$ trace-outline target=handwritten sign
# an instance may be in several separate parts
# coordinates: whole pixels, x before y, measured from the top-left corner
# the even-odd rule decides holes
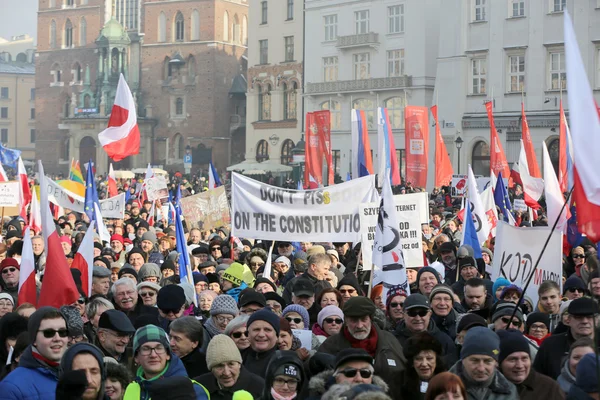
[[[194,227],[204,230],[208,230],[229,225],[231,221],[230,210],[224,186],[220,186],[216,188],[196,195],[181,198],[181,202],[182,212],[188,224],[190,224]]]
[[[5,182],[0,183],[0,207],[11,207],[19,205],[20,201],[19,196],[19,182],[15,181]]]
[[[153,201],[168,198],[168,189],[166,180],[165,176],[161,175],[156,175],[146,181],[146,189],[148,200]]]

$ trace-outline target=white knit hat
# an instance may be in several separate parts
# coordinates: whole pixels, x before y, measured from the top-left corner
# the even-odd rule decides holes
[[[229,336],[222,334],[218,334],[211,339],[208,345],[206,353],[206,361],[209,370],[211,370],[216,366],[220,364],[234,361],[237,362],[242,363],[242,358],[240,352],[235,343]]]

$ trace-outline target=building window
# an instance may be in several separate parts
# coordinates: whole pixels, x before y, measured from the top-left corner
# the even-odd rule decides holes
[[[175,19],[175,41],[180,41],[178,42],[184,41],[184,31],[185,33],[184,24],[184,20],[183,16],[181,12],[178,12]]]
[[[364,110],[365,114],[367,118],[368,125],[368,129],[374,129],[376,126],[376,120],[375,116],[376,114],[375,105],[373,101],[369,99],[358,99],[353,102],[352,108],[359,110]]]
[[[80,20],[79,35],[79,44],[80,46],[84,46],[86,45],[87,33],[87,24],[86,20],[83,16]]]
[[[565,55],[564,51],[560,52],[554,52],[550,53],[549,71],[550,83],[550,89],[555,90],[563,89],[563,90],[567,88],[567,78],[565,64]]]
[[[509,92],[520,92],[524,91],[525,75],[525,55],[515,55],[513,56],[509,56]]]
[[[285,62],[289,62],[294,60],[294,36],[286,36],[288,37],[284,37],[285,47]]]
[[[9,88],[7,87],[3,87],[1,88],[0,89],[0,99],[8,99],[9,97]]]
[[[244,15],[242,19],[242,41],[243,45],[247,46],[248,42],[247,43],[248,35],[248,26],[247,17]]]
[[[341,151],[339,150],[332,150],[332,161],[333,163],[334,175],[340,175],[340,171],[341,165],[340,167],[341,157]]]
[[[321,110],[330,110],[330,130],[341,130],[341,103],[337,101],[327,101],[321,104]]]
[[[179,97],[177,99],[176,97],[175,108],[175,114],[179,116],[182,115],[183,115],[183,107],[184,103],[183,98]]]
[[[395,33],[400,33],[404,32],[404,4],[397,5],[388,7],[388,33],[392,34]]]
[[[269,159],[269,146],[267,141],[263,139],[258,142],[256,150],[256,161],[258,162],[262,162]]]
[[[474,21],[485,21],[486,19],[486,0],[474,0]]]
[[[369,10],[365,10],[361,11],[357,11],[353,14],[355,14],[355,34],[364,34],[369,32]]]
[[[91,108],[91,96],[89,94],[85,94],[83,98],[83,107],[86,108]]]
[[[239,18],[237,14],[236,15],[235,13],[232,27],[233,33],[233,42],[237,44],[241,43],[241,38],[240,25]]]
[[[324,17],[324,23],[325,33],[324,37],[325,41],[332,41],[337,39],[337,20],[338,22],[337,14],[333,14],[335,15],[329,15]]]
[[[224,14],[223,27],[223,40],[226,42],[230,41],[229,40],[229,16],[227,11],[226,10]]]
[[[406,105],[403,97],[396,96],[386,100],[384,103],[384,107],[388,109],[388,113],[392,129],[403,129],[405,126],[404,110]]]
[[[566,0],[551,0],[552,2],[552,12],[563,12],[566,6]]]
[[[165,13],[161,12],[158,19],[158,30],[157,41],[161,43],[166,42],[166,18]]]
[[[294,18],[294,0],[287,0],[287,20],[293,20]]]
[[[79,63],[76,63],[73,67],[72,74],[73,72],[73,83],[76,84],[80,84],[82,81],[82,69]]]
[[[32,88],[30,91],[30,100],[33,100],[31,101],[35,100],[35,88]]]
[[[521,17],[525,15],[525,1],[523,0],[512,0],[512,11],[511,16],[514,17]]]
[[[49,44],[51,49],[55,49],[56,47],[56,22],[53,20],[52,19],[50,26]]]
[[[396,152],[396,156],[398,161],[400,174],[402,181],[406,175],[406,150],[404,149],[397,149]]]
[[[353,55],[354,71],[354,80],[366,79],[370,79],[370,53],[361,53]]]
[[[294,148],[294,144],[292,140],[291,139],[287,139],[283,142],[281,150],[281,164],[285,165],[289,165],[293,162],[293,158],[292,149]]]
[[[35,143],[36,137],[36,130],[34,129],[30,129],[30,143]]]
[[[8,130],[7,128],[4,128],[0,129],[0,140],[1,142],[6,144],[8,141]]]
[[[296,102],[297,94],[297,86],[296,82],[292,81],[289,85],[283,85],[284,93],[284,120],[295,120],[297,117],[297,100]]]
[[[399,49],[395,50],[391,50],[387,51],[388,67],[388,77],[396,77],[404,75],[404,49]]]
[[[485,176],[490,173],[490,152],[489,145],[483,141],[479,141],[474,145],[472,152],[472,160],[471,162],[474,175],[480,175]]]
[[[338,56],[333,56],[331,57],[323,57],[323,77],[325,82],[332,82],[338,80]]]
[[[261,24],[267,24],[268,20],[268,5],[267,1],[262,1],[261,4]]]
[[[264,65],[268,63],[268,40],[266,39],[264,40],[259,40],[260,56],[260,64]]]
[[[31,108],[30,111],[30,119],[33,120],[35,119],[35,108]]]
[[[64,35],[64,47],[67,48],[71,48],[73,45],[73,27],[71,22],[68,18],[65,24]]]
[[[66,0],[66,5],[69,6],[73,6],[74,4],[74,0]]]
[[[271,93],[270,95],[271,88],[270,84],[266,84],[259,87],[259,120],[267,121],[271,119]]]
[[[198,10],[194,9],[192,13],[191,22],[191,40],[200,40],[200,16]]]
[[[486,94],[486,82],[487,66],[487,62],[486,58],[475,58],[471,60],[472,69],[471,67],[472,77],[472,81],[471,94]]]
[[[8,107],[1,107],[0,110],[0,118],[3,119],[7,119],[8,117]]]

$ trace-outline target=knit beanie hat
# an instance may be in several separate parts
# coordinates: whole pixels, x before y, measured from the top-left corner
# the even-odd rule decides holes
[[[155,233],[151,231],[148,231],[144,233],[141,238],[141,241],[147,240],[151,242],[152,242],[153,245],[157,243],[157,237]]]
[[[514,284],[510,284],[510,285],[504,287],[499,297],[500,297],[501,300],[508,292],[512,290],[517,292],[520,297],[522,293],[522,288]]]
[[[2,293],[0,293],[0,300],[5,299],[5,300],[9,300],[13,305],[14,308],[15,303],[15,299],[13,298],[11,294],[4,292]]]
[[[244,268],[242,264],[235,262],[230,265],[224,272],[221,279],[228,281],[232,283],[236,286],[240,286],[242,284],[243,280]]]
[[[531,327],[534,323],[539,322],[543,323],[549,330],[550,328],[550,317],[548,314],[540,312],[534,312],[527,315],[526,326],[526,332],[530,332],[529,331]]]
[[[138,273],[138,277],[139,281],[143,281],[145,279],[149,277],[154,277],[161,278],[161,273],[160,269],[158,265],[154,263],[144,263],[140,269]]]
[[[16,259],[14,258],[9,257],[7,258],[6,258],[0,262],[0,271],[8,267],[13,267],[17,269],[18,270],[20,270],[20,265]]]
[[[598,392],[598,377],[597,372],[598,358],[593,352],[582,357],[576,368],[576,380],[575,385],[585,392],[588,393],[593,393]]]
[[[118,277],[119,279],[122,278],[125,273],[133,275],[136,279],[136,281],[139,281],[138,273],[137,272],[132,266],[128,264],[124,264],[124,266],[119,270]]]
[[[165,259],[165,261],[161,264],[160,268],[161,272],[162,272],[167,269],[170,269],[175,272],[176,271],[176,267],[173,261],[169,259]]]
[[[186,299],[185,292],[183,288],[177,285],[166,285],[159,290],[157,297],[157,302],[156,304],[158,308],[167,312],[170,310],[179,310],[186,303]]]
[[[434,287],[431,292],[429,296],[429,299],[430,303],[435,295],[439,293],[444,293],[448,295],[452,300],[454,303],[454,293],[450,286],[443,284],[439,284]]]
[[[341,309],[338,307],[334,305],[330,305],[325,307],[318,313],[317,321],[319,326],[323,328],[323,323],[325,319],[326,318],[332,316],[336,316],[340,318],[344,321],[344,315]]]
[[[386,309],[388,309],[391,302],[394,297],[399,296],[408,297],[408,294],[407,294],[405,289],[404,289],[399,285],[388,290],[387,294],[386,305]]]
[[[518,352],[524,352],[530,355],[530,351],[529,344],[528,340],[524,337],[522,333],[516,330],[510,329],[512,330],[502,330],[497,333],[500,339],[500,354],[499,352],[498,362],[502,363],[510,354]]]
[[[209,282],[207,276],[198,272],[194,272],[192,273],[194,284],[194,285],[198,284],[200,282],[204,282],[208,284]]]
[[[492,294],[493,300],[497,301],[495,294],[499,287],[503,287],[507,286],[511,284],[506,278],[502,277],[498,277],[495,281],[493,285]]]
[[[310,319],[307,309],[302,306],[295,304],[290,304],[292,305],[288,305],[283,311],[281,316],[285,318],[287,314],[291,312],[295,312],[301,316],[303,320],[305,330],[308,330],[310,326]]]
[[[425,267],[420,268],[417,274],[416,282],[418,283],[423,273],[427,272],[431,273],[436,277],[438,284],[442,284],[439,273],[433,267],[427,266],[423,266]]]
[[[576,275],[572,275],[567,279],[563,285],[563,294],[565,294],[568,290],[573,288],[574,289],[576,288],[585,291],[586,287],[584,281]]]
[[[66,322],[67,327],[70,337],[80,336],[84,335],[84,323],[79,311],[80,310],[73,306],[63,306],[59,309],[62,315]]]
[[[28,326],[29,340],[32,345],[35,342],[38,331],[42,321],[46,318],[48,314],[53,313],[60,313],[58,309],[49,306],[45,306],[38,309],[29,317]]]
[[[239,311],[237,304],[234,298],[228,295],[223,294],[216,297],[213,301],[210,311],[210,315],[212,316],[220,314],[228,314],[234,317],[238,315]]]
[[[521,308],[514,303],[500,300],[497,304],[494,312],[492,316],[491,321],[493,323],[499,318],[504,316],[508,316],[510,317],[513,313],[516,306],[517,309],[515,315],[520,321],[524,321],[524,317]]]
[[[242,363],[242,358],[240,352],[235,343],[229,336],[222,334],[218,334],[211,339],[206,350],[206,362],[209,370],[212,370],[215,366],[220,364],[234,361],[235,362]]]
[[[277,336],[279,336],[280,330],[280,320],[279,316],[275,314],[275,313],[268,309],[262,309],[252,314],[247,324],[247,328],[249,329],[252,323],[256,321],[265,321],[273,327],[276,332]]]
[[[481,327],[477,326],[468,330],[464,340],[463,346],[460,353],[461,361],[472,355],[483,355],[493,357],[497,362],[500,351],[500,340],[497,334],[493,331],[486,327]]]
[[[478,326],[483,327],[487,327],[487,323],[485,319],[479,315],[472,313],[468,313],[458,317],[458,321],[456,329],[457,334],[463,331],[463,330],[467,330],[473,327]]]
[[[254,283],[254,288],[256,288],[259,284],[264,283],[268,284],[272,287],[274,292],[278,291],[277,290],[277,288],[274,282],[271,280],[265,277],[260,277],[259,279],[258,277]]]
[[[362,289],[361,291],[360,285],[355,275],[353,274],[352,274],[344,276],[339,282],[337,286],[338,291],[343,286],[350,286],[354,288],[360,297],[361,296],[363,295]]]
[[[134,354],[138,354],[137,353],[140,347],[146,343],[151,342],[159,342],[166,348],[169,355],[171,351],[169,339],[165,331],[161,328],[155,325],[146,325],[146,326],[139,328],[136,332],[134,336],[133,345]]]

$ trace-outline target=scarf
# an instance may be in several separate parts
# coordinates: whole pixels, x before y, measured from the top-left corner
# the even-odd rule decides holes
[[[294,395],[287,397],[279,394],[273,389],[275,388],[271,388],[271,395],[274,400],[292,400],[296,398],[297,397],[297,393],[294,394]]]
[[[545,339],[551,335],[549,332],[547,335],[540,339],[538,339],[530,335],[526,334],[524,336],[526,337],[537,344],[538,348],[540,346]]]
[[[46,367],[48,367],[52,369],[57,369],[59,365],[59,362],[55,362],[48,359],[39,353],[37,349],[33,346],[32,347],[32,356],[41,364]]]
[[[329,337],[329,334],[326,333],[318,324],[319,323],[315,323],[312,328],[312,333],[315,335],[320,336]]]
[[[359,340],[353,337],[349,332],[347,327],[344,327],[343,332],[344,337],[350,342],[352,348],[359,348],[363,349],[373,357],[375,357],[376,349],[377,349],[378,335],[374,325],[372,325],[371,330],[368,337],[363,340]]]
[[[213,318],[212,317],[208,319],[204,325],[204,327],[208,332],[211,338],[217,335],[222,333],[213,322]]]

